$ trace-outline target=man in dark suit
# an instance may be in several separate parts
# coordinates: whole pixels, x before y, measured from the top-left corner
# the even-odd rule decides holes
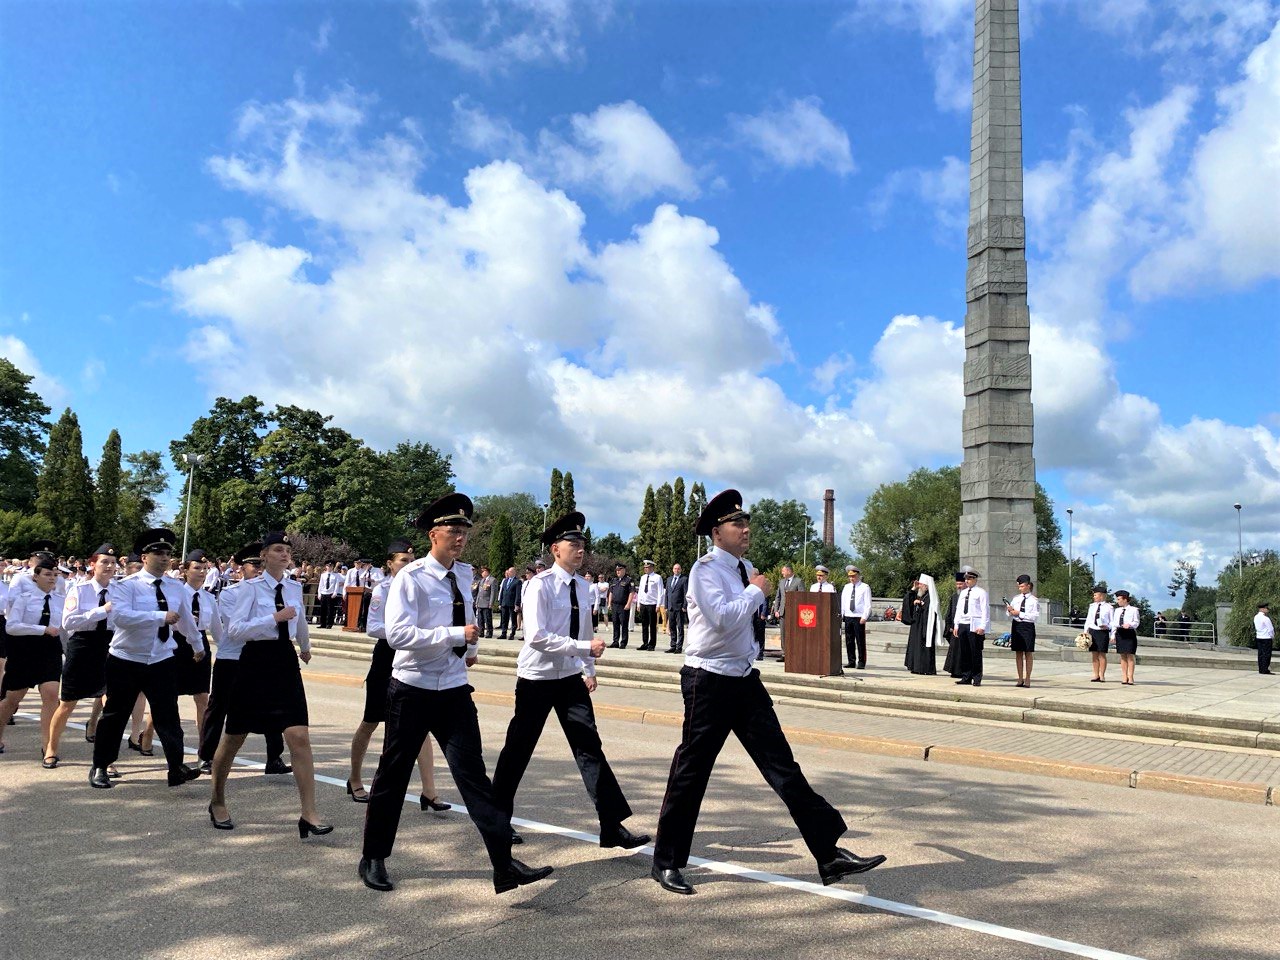
[[[504,639],[508,638],[508,626],[513,639],[515,634],[516,624],[515,610],[519,602],[523,582],[516,575],[515,567],[508,567],[499,588],[500,627],[499,638]]]
[[[672,566],[672,574],[667,580],[665,586],[667,623],[670,637],[670,644],[666,653],[682,653],[687,619],[686,602],[688,579],[683,573],[681,565],[677,563]]]

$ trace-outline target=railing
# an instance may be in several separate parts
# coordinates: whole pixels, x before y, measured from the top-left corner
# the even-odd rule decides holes
[[[1216,643],[1216,624],[1210,622],[1192,621],[1170,621],[1166,623],[1149,623],[1145,621],[1140,629],[1144,631],[1141,635],[1153,639],[1187,642]],[[1054,617],[1051,622],[1055,625],[1067,626],[1082,630],[1086,629],[1085,617]]]

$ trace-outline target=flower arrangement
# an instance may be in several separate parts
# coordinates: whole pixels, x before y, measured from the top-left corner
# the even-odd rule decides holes
[[[1075,639],[1075,647],[1081,650],[1086,650],[1090,648],[1092,641],[1090,636],[1085,632],[1081,632]]]

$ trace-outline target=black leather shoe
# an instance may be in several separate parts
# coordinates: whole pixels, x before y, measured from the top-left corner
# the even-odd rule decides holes
[[[843,849],[837,848],[835,852],[835,858],[825,863],[819,863],[819,872],[823,885],[829,885],[836,882],[847,876],[868,871],[885,862],[886,856],[878,855],[868,858],[861,858]]]
[[[516,830],[512,827],[511,832],[510,841],[512,845],[519,845],[524,843],[522,836],[518,834]]]
[[[199,769],[202,774],[211,775],[212,771],[211,761],[200,761]]]
[[[380,858],[360,858],[358,869],[359,875],[363,883],[371,889],[381,891],[392,891],[394,887],[387,874],[384,860]]]
[[[619,824],[614,827],[607,829],[602,829],[600,835],[599,846],[603,848],[615,848],[632,849],[641,847],[651,842],[650,835],[632,833],[625,825]]]
[[[979,679],[974,679],[970,684],[975,687],[980,687],[983,682]]]
[[[92,767],[89,776],[89,782],[92,787],[100,789],[108,789],[114,786],[105,768],[96,767]]]
[[[972,681],[968,679],[962,679],[955,681],[955,685],[971,685]]]
[[[495,893],[501,893],[509,891],[517,887],[534,883],[543,879],[552,873],[554,868],[550,866],[531,868],[520,861],[513,858],[508,869],[504,871],[494,870],[494,885]]]
[[[200,768],[182,765],[181,766],[168,770],[167,781],[170,787],[180,786],[196,779],[200,776]]]
[[[660,869],[655,865],[651,870],[651,877],[655,880],[665,889],[672,892],[685,895],[691,895],[695,892],[693,887],[686,881],[679,869],[672,868],[668,869]]]
[[[289,774],[292,772],[292,767],[284,763],[283,758],[277,757],[267,761],[263,771],[264,775]]]

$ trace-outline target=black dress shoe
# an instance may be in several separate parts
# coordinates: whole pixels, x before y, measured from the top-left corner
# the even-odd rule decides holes
[[[106,768],[96,767],[92,767],[89,776],[89,782],[92,787],[100,789],[108,789],[114,786],[108,774]]]
[[[968,679],[960,679],[955,681],[955,685],[971,685],[972,681]]]
[[[384,860],[380,858],[362,858],[359,862],[358,870],[359,875],[364,884],[371,889],[382,891],[392,891],[394,887],[387,874]]]
[[[135,742],[130,736],[128,739],[128,748],[137,752],[141,752],[141,746],[140,742]]]
[[[301,816],[298,821],[298,827],[300,839],[305,839],[311,835],[321,836],[333,832],[334,826],[327,824],[313,824]]]
[[[495,893],[503,893],[521,886],[531,884],[545,878],[553,872],[554,868],[550,866],[531,868],[520,861],[513,858],[507,870],[494,870],[494,885]]]
[[[212,773],[212,768],[211,761],[204,760],[199,763],[199,769],[202,774],[209,775]]]
[[[283,758],[277,757],[268,760],[265,765],[263,771],[264,775],[288,774],[292,772],[292,767],[284,763]]]
[[[975,687],[980,687],[982,683],[981,679],[975,678],[970,684]]]
[[[693,887],[685,880],[680,870],[675,868],[661,869],[654,865],[651,870],[651,877],[655,880],[665,889],[672,892],[685,895],[691,895],[695,892]]]
[[[511,828],[510,841],[512,845],[519,845],[524,843],[523,839],[514,828]]]
[[[180,766],[169,770],[167,776],[167,782],[170,787],[180,786],[198,778],[201,772],[199,768],[185,765]]]
[[[438,796],[429,798],[423,794],[420,798],[420,809],[425,812],[429,810],[439,812],[450,810],[452,806],[450,803],[440,800]]]
[[[885,862],[886,856],[878,855],[868,858],[861,858],[845,850],[837,848],[833,859],[825,863],[819,863],[819,872],[823,885],[829,885],[836,882],[847,876],[868,871]]]
[[[674,654],[679,652],[677,647],[669,647],[663,652],[670,654]]]
[[[651,842],[650,835],[632,833],[625,825],[619,824],[614,827],[601,830],[599,844],[600,848],[615,848],[632,849],[643,846]]]

